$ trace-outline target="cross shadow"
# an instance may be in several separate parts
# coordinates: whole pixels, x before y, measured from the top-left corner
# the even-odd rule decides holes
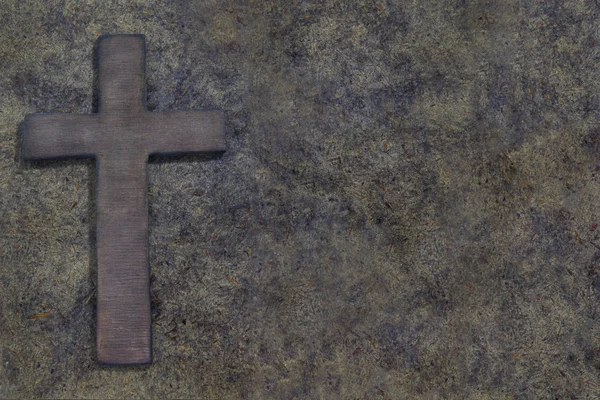
[[[159,153],[150,155],[148,161],[149,164],[160,164],[183,163],[190,163],[205,162],[217,159],[222,155],[222,152],[202,152],[204,153],[192,154],[187,153],[185,154],[163,154]]]

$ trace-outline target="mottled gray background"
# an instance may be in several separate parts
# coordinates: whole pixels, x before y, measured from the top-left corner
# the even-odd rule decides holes
[[[34,1],[0,0],[0,399],[41,397],[262,399],[547,398],[598,398],[600,394],[600,136],[599,3],[595,0],[422,1],[262,0],[218,1]],[[26,164],[18,159],[23,115],[34,112],[90,113],[94,108],[94,46],[98,35],[109,33],[143,33],[147,41],[148,106],[153,112],[216,108],[226,111],[227,152],[220,158],[189,157],[153,160],[149,169],[150,229],[154,349],[153,366],[121,369],[95,365],[94,164],[90,159]]]

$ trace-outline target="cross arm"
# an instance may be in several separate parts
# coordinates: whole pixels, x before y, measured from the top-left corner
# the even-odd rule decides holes
[[[174,112],[148,113],[146,131],[148,154],[185,154],[205,152],[218,152],[225,151],[224,116],[221,111],[180,111]]]
[[[44,114],[29,114],[25,117],[22,148],[22,157],[26,160],[36,160],[56,158],[83,157],[91,157],[95,155],[94,141],[98,121],[95,115]]]

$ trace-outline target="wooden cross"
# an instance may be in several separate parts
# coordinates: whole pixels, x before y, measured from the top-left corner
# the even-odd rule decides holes
[[[145,74],[145,43],[143,35],[108,35],[98,39],[99,81],[99,113],[86,115],[52,114],[30,114],[26,116],[23,136],[22,157],[27,160],[73,157],[96,157],[96,166],[98,291],[97,296],[97,351],[99,363],[115,365],[147,364],[152,362],[148,250],[148,223],[146,165],[150,154],[177,154],[225,151],[224,119],[221,111],[150,113],[146,109]]]

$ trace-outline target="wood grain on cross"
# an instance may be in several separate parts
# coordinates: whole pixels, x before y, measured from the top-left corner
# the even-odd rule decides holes
[[[149,154],[177,154],[225,151],[223,114],[218,111],[153,113],[147,111],[145,103],[145,44],[143,35],[102,36],[98,43],[99,77],[99,108],[97,114],[81,115],[53,114],[30,114],[26,116],[23,136],[22,157],[27,160],[49,159],[71,157],[95,157],[96,163],[98,293],[97,298],[97,350],[99,363],[121,365],[151,363],[151,323],[148,256],[148,220],[146,166]]]

